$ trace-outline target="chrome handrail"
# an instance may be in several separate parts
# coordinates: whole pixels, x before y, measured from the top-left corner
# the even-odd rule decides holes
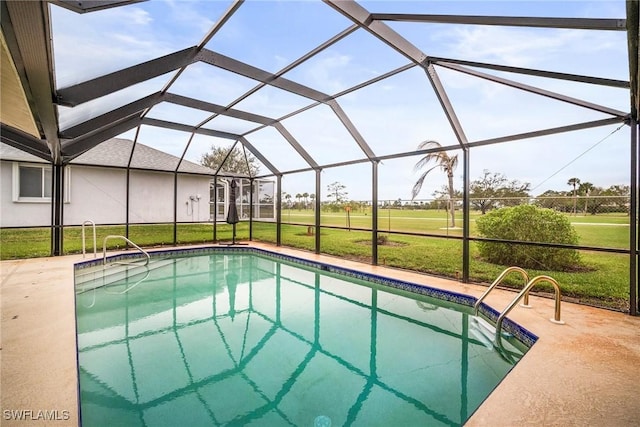
[[[109,235],[104,238],[103,245],[103,265],[106,265],[106,244],[109,239],[119,238],[125,240],[129,244],[133,246],[141,252],[146,256],[145,263],[141,265],[146,266],[150,261],[150,255],[145,251],[133,242],[124,236],[118,235]],[[136,264],[136,262],[114,262],[114,264],[127,265]]]
[[[558,282],[550,276],[541,275],[534,278],[528,282],[524,288],[511,302],[503,311],[498,318],[496,325],[496,343],[501,344],[501,329],[502,323],[506,315],[513,309],[520,299],[526,295],[533,286],[542,281],[546,281],[550,283],[554,286],[555,294],[555,305],[554,318],[550,319],[551,322],[558,324],[564,324],[565,322],[561,320],[561,291]]]
[[[524,277],[525,281],[525,286],[529,281],[529,277],[526,271],[519,267],[515,266],[511,266],[504,270],[487,289],[482,296],[478,299],[474,305],[474,315],[477,316],[478,315],[479,307],[482,302],[495,287],[502,282],[506,275],[512,272],[518,272]],[[528,307],[528,292],[526,293],[524,304]]]
[[[82,250],[83,258],[85,258],[86,253],[85,230],[85,225],[90,224],[88,225],[92,225],[93,235],[93,240],[94,258],[98,257],[97,256],[97,251],[96,230],[96,226],[94,221],[90,220],[85,220],[82,224]]]

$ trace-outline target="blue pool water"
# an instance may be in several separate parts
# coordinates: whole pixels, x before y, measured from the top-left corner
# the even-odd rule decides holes
[[[245,425],[268,426],[427,426],[463,424],[526,351],[526,347],[508,339],[501,355],[473,335],[471,308],[258,254],[227,252],[167,259],[153,258],[149,267],[129,267],[85,268],[76,272],[76,300],[80,401],[83,426],[135,426],[178,426]]]

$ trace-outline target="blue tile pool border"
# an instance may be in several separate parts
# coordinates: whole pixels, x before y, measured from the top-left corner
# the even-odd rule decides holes
[[[352,269],[274,252],[249,246],[206,246],[204,247],[177,249],[164,249],[147,251],[152,259],[181,256],[194,256],[225,253],[242,254],[256,254],[300,265],[325,271],[368,282],[434,298],[468,307],[473,307],[477,300],[475,297],[455,292],[440,289],[370,273],[366,273]],[[529,348],[537,341],[538,337],[534,334],[506,317],[503,323],[503,329],[511,334]],[[139,251],[107,256],[107,262],[132,261],[143,259]],[[77,272],[85,269],[102,265],[104,261],[100,258],[75,263],[73,269]],[[482,303],[479,308],[479,312],[490,320],[495,323],[500,313],[488,305]]]

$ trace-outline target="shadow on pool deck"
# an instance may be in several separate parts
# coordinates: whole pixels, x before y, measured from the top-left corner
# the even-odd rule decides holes
[[[556,325],[547,320],[553,316],[553,300],[536,297],[531,297],[532,309],[515,308],[509,317],[539,336],[539,340],[468,421],[467,426],[579,425],[598,426],[636,426],[640,417],[638,370],[640,366],[640,318],[615,312],[567,303],[562,304],[562,317],[567,325]],[[1,374],[0,396],[3,426],[49,425],[74,426],[78,424],[76,354],[73,277],[73,263],[83,260],[80,255],[62,257],[4,261],[0,263],[2,317],[0,354]],[[419,274],[379,267],[267,245],[252,243],[255,247],[414,282],[478,297],[486,288]],[[500,311],[514,296],[514,292],[497,290],[485,301]],[[34,420],[38,415],[56,417],[56,422],[10,420],[12,411],[30,411]]]

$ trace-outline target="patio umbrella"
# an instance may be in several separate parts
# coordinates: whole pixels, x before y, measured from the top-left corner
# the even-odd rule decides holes
[[[230,244],[235,244],[236,232],[236,225],[239,221],[238,213],[237,209],[236,200],[236,191],[237,185],[235,179],[232,179],[230,184],[229,205],[226,221],[228,224],[232,224],[233,229],[232,232],[232,243]]]

